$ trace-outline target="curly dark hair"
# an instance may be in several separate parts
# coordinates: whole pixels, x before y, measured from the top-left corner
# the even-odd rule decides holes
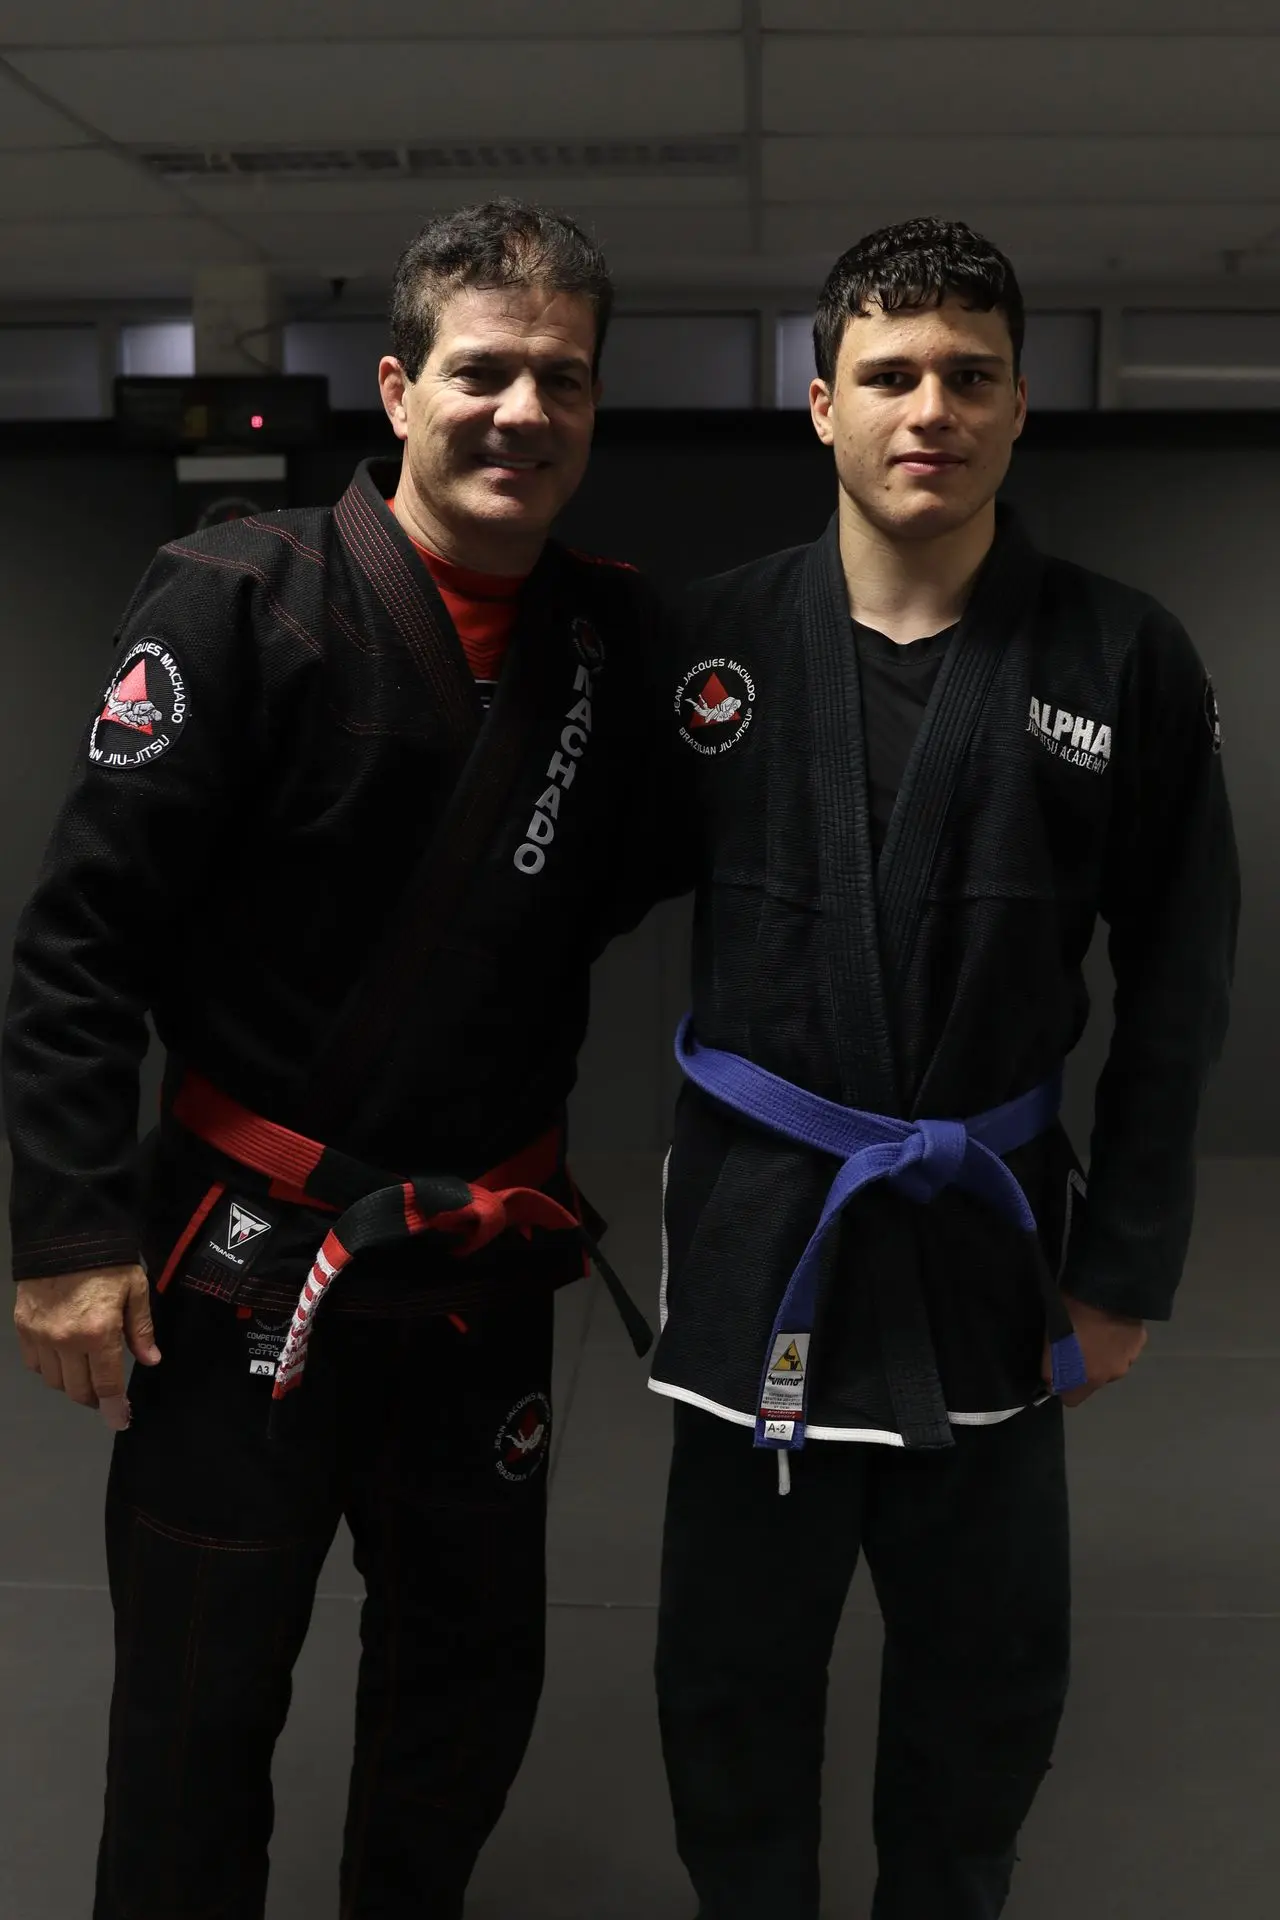
[[[992,244],[963,223],[920,218],[873,232],[843,254],[831,269],[821,294],[814,324],[815,358],[819,377],[830,385],[834,378],[839,349],[847,323],[853,316],[865,317],[872,302],[888,312],[939,306],[950,296],[974,311],[1000,311],[1007,321],[1013,345],[1015,376],[1019,370],[1025,333],[1023,297],[1011,261]]]
[[[391,348],[411,381],[417,379],[434,343],[440,311],[446,300],[460,288],[538,287],[586,298],[594,310],[596,325],[593,371],[597,371],[613,301],[613,286],[601,251],[575,223],[554,211],[505,197],[441,215],[424,226],[401,255],[393,277],[390,316]]]

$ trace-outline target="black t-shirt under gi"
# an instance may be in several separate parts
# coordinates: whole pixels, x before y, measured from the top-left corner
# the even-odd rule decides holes
[[[851,619],[861,690],[872,845],[877,863],[884,846],[897,797],[946,650],[957,629],[955,624],[934,635],[900,644],[872,627]]]

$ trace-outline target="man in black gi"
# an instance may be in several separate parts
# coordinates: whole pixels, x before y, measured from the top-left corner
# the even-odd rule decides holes
[[[699,862],[692,1013],[678,1044],[686,1074],[666,1181],[664,1323],[650,1384],[676,1402],[659,1633],[658,1698],[680,1850],[709,1920],[817,1920],[820,1774],[828,1656],[858,1555],[865,1551],[886,1626],[874,1823],[880,1866],[874,1920],[986,1920],[1004,1908],[1020,1829],[1051,1756],[1068,1674],[1068,1545],[1062,1409],[1124,1375],[1145,1345],[1144,1321],[1168,1318],[1192,1223],[1196,1110],[1225,1031],[1238,906],[1238,874],[1213,693],[1194,647],[1174,618],[1146,595],[1039,554],[996,498],[1025,416],[1022,299],[1009,261],[964,227],[923,220],[866,238],[832,269],[817,312],[813,423],[835,458],[839,508],[823,538],[699,585],[666,698],[681,768],[675,812]],[[1114,1040],[1097,1092],[1088,1187],[1057,1116],[1061,1068],[1087,1021],[1082,966],[1099,914],[1107,922],[1116,987]]]
[[[581,1212],[564,1164],[563,1112],[585,1023],[598,883],[643,744],[630,682],[653,627],[649,597],[632,570],[569,552],[547,536],[588,462],[611,289],[600,253],[565,219],[504,201],[427,226],[399,263],[381,392],[405,459],[366,462],[335,509],[265,514],[171,543],[158,554],[126,612],[34,897],[21,922],[4,1044],[18,1330],[27,1366],[117,1427],[106,1518],[117,1662],[95,1920],[261,1920],[273,1813],[269,1771],[321,1566],[344,1514],[367,1591],[341,1901],[343,1920],[460,1916],[465,1884],[523,1757],[541,1687],[553,1290],[583,1273]],[[138,1164],[135,1124],[148,1010],[167,1053],[162,1119]],[[125,1398],[124,1344],[139,1362]]]

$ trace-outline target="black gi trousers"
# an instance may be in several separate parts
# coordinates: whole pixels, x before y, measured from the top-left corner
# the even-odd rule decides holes
[[[989,1920],[1003,1911],[1019,1833],[1049,1762],[1068,1684],[1069,1566],[1062,1406],[1056,1399],[997,1425],[956,1429],[954,1451],[911,1454],[879,1444],[812,1442],[793,1460],[792,1492],[780,1499],[775,1454],[755,1448],[747,1430],[677,1403],[665,1536],[657,1663],[660,1719],[680,1853],[700,1898],[700,1920],[819,1920],[820,1789],[828,1661],[860,1549],[866,1555],[886,1627],[873,1819],[880,1871],[872,1920]]]
[[[267,1436],[271,1378],[250,1376],[250,1360],[289,1316],[243,1321],[229,1305],[183,1289],[153,1301],[161,1365],[132,1374],[133,1427],[117,1438],[108,1488],[107,1544],[116,1629],[116,1671],[95,1920],[262,1920],[273,1817],[271,1758],[290,1703],[292,1669],[307,1632],[317,1578],[342,1515],[348,1519],[364,1587],[355,1746],[341,1872],[341,1920],[459,1920],[466,1883],[520,1765],[534,1721],[544,1667],[545,1521],[553,1302],[541,1283],[514,1304],[469,1317],[465,1335],[441,1318],[367,1318],[326,1305],[317,1316],[304,1380],[284,1401],[281,1437]]]

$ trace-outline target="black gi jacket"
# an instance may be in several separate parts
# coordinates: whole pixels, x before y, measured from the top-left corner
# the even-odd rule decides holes
[[[396,484],[395,462],[364,465],[335,509],[266,514],[173,542],[159,553],[123,618],[115,663],[84,740],[36,891],[21,920],[4,1042],[3,1089],[13,1157],[12,1222],[16,1279],[165,1255],[208,1180],[174,1147],[162,1144],[138,1191],[135,1147],[138,1076],[149,1008],[171,1062],[194,1068],[252,1110],[385,1169],[476,1176],[560,1120],[588,1014],[588,965],[598,949],[598,879],[617,855],[612,832],[648,745],[633,688],[639,655],[653,639],[654,599],[634,571],[549,544],[521,595],[513,646],[487,718],[459,642],[428,573],[384,502]],[[397,940],[405,956],[401,1003],[367,1034],[358,1088],[324,1081],[325,1049],[372,953]],[[294,1295],[325,1224],[311,1219],[275,1236],[273,1255]],[[436,878],[439,911],[414,912],[409,879],[437,833],[451,854]],[[553,1278],[581,1274],[581,1249],[551,1234],[546,1255]],[[381,1256],[420,1274],[426,1254],[420,1242]],[[471,1299],[487,1253],[466,1261],[458,1296]]]
[[[996,542],[935,685],[877,871],[872,864],[857,665],[835,523],[817,544],[780,553],[695,587],[666,702],[675,755],[667,838],[697,869],[692,1009],[695,1036],[833,1101],[897,1118],[969,1119],[1044,1082],[1078,1042],[1089,1010],[1081,969],[1099,913],[1107,921],[1117,986],[1115,1039],[1098,1090],[1088,1189],[1061,1125],[1008,1158],[1031,1203],[1052,1268],[1070,1294],[1130,1316],[1167,1317],[1184,1260],[1193,1211],[1195,1127],[1203,1086],[1224,1038],[1238,909],[1238,870],[1212,691],[1193,645],[1174,619],[1148,596],[1038,553],[1003,510]],[[977,1199],[951,1188],[926,1207],[879,1186],[855,1198],[831,1247],[810,1367],[809,1436],[950,1445],[952,1423],[1006,1415],[1039,1396],[1044,1316],[1021,1233]],[[665,1194],[667,1283],[653,1387],[752,1425],[772,1321],[837,1164],[765,1134],[686,1084],[679,1103]]]

